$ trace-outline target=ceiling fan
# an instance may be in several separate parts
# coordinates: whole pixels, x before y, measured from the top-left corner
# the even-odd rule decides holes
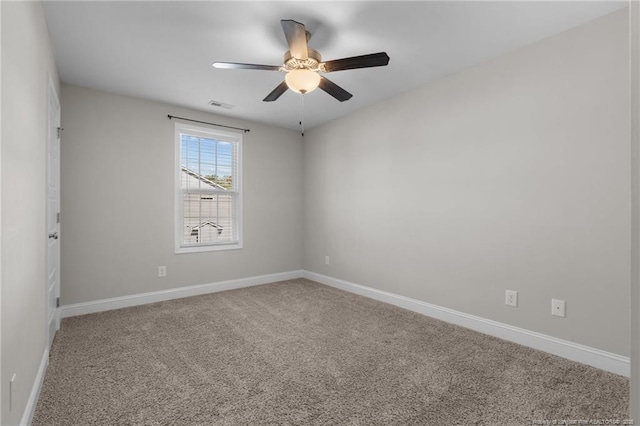
[[[321,55],[316,51],[308,47],[307,43],[310,37],[310,33],[306,31],[304,24],[291,20],[281,20],[281,25],[290,49],[284,54],[284,62],[282,66],[263,65],[253,64],[222,62],[213,62],[214,68],[232,69],[247,69],[286,72],[285,80],[262,100],[266,102],[276,101],[287,89],[303,94],[309,93],[318,87],[341,102],[351,99],[352,95],[341,87],[319,74],[352,69],[386,66],[391,58],[384,52],[376,53],[322,62]]]

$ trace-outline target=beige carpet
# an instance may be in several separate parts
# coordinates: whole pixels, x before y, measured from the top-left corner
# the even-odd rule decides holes
[[[556,420],[628,419],[629,380],[621,377],[365,298],[301,279],[65,319],[53,345],[50,363],[35,415],[33,425],[488,425],[531,425]]]

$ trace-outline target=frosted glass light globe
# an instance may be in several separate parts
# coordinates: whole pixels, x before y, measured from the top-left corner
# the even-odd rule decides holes
[[[317,88],[321,79],[320,75],[316,72],[305,69],[295,69],[287,73],[285,80],[288,87],[295,92],[305,94],[311,92]]]

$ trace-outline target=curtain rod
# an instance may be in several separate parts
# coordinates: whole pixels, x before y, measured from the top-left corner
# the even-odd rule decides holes
[[[196,120],[191,119],[187,118],[169,115],[168,116],[169,119],[174,119],[172,118],[188,121],[205,124],[221,127],[233,129],[237,130],[241,130],[246,133],[251,131],[250,130],[250,129],[241,128],[213,123]]]

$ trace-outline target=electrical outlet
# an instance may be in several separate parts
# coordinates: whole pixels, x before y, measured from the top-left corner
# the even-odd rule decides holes
[[[552,299],[552,315],[560,317],[566,317],[566,304],[564,300]]]
[[[167,272],[166,270],[166,266],[159,266],[158,269],[158,276],[159,278],[163,278],[166,277]]]
[[[518,306],[518,293],[517,291],[509,290],[505,290],[505,304],[509,306],[516,307]]]
[[[330,266],[330,258],[327,254],[327,256],[325,256],[325,264],[326,266]]]

